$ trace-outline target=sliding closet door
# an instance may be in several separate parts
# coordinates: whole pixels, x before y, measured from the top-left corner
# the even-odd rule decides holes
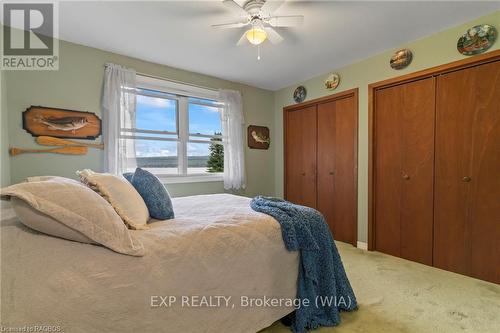
[[[287,200],[298,204],[316,208],[316,161],[317,147],[316,106],[312,106],[301,109],[288,111],[285,112],[285,179],[285,196]]]
[[[433,201],[434,136],[435,84],[434,78],[428,78],[383,89],[376,91],[375,120],[376,131],[375,158],[375,246],[377,250],[411,260],[432,265]]]
[[[435,218],[434,229],[434,266],[494,282],[500,283],[500,61],[482,65],[438,76],[436,147]]]
[[[357,170],[356,166],[357,124],[357,118],[356,95],[351,95],[340,99],[318,105],[318,209],[325,217],[332,231],[335,240],[355,244],[357,237],[356,205],[357,199],[356,192]]]

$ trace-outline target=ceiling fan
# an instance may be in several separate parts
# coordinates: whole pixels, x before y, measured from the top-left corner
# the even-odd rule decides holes
[[[248,42],[254,45],[258,45],[262,43],[267,39],[273,44],[277,44],[285,40],[273,27],[291,27],[301,25],[304,19],[303,15],[281,16],[274,16],[273,13],[282,6],[285,0],[248,0],[241,6],[233,0],[223,0],[222,3],[235,14],[239,16],[239,20],[229,23],[211,25],[214,28],[236,28],[249,27],[238,41],[236,45],[242,45]]]

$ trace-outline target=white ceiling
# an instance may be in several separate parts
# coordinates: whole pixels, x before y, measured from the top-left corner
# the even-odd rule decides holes
[[[266,41],[261,48],[262,59],[258,62],[256,48],[250,45],[235,46],[244,29],[217,30],[210,27],[211,24],[230,22],[235,18],[220,1],[102,2],[60,2],[60,38],[69,41],[157,63],[188,70],[267,89],[276,90],[400,45],[500,9],[500,2],[463,2],[425,2],[419,1],[373,2],[293,1],[284,4],[276,13],[280,15],[302,14],[306,17],[302,27],[277,29],[286,39],[281,44],[273,45]]]

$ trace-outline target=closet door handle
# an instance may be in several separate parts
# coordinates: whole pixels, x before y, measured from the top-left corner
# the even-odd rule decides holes
[[[301,175],[304,176],[307,174],[304,172],[302,172]]]
[[[470,182],[471,181],[471,177],[468,176],[464,176],[462,179],[463,182]]]
[[[331,171],[330,170],[329,175],[333,175],[332,176],[335,174],[333,173],[335,172]]]
[[[403,178],[406,180],[409,180],[410,178],[411,177],[407,174],[403,174]]]

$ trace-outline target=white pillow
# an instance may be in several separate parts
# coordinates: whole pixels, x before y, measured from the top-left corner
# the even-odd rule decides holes
[[[30,228],[45,234],[54,236],[78,242],[92,244],[98,244],[91,239],[87,237],[82,233],[68,227],[62,223],[45,214],[38,211],[22,199],[11,197],[11,205],[20,221],[25,225]]]
[[[110,204],[95,192],[83,185],[75,181],[59,177],[39,181],[29,181],[10,186],[1,190],[1,196],[8,199],[14,197],[23,201],[14,200],[14,208],[16,212],[20,212],[19,217],[22,223],[44,233],[73,240],[98,243],[120,253],[137,256],[144,256],[144,248],[141,242],[135,239],[130,233]],[[33,208],[31,212],[24,205],[27,204]]]
[[[98,193],[110,203],[118,214],[129,228],[139,230],[148,229],[147,223],[149,219],[149,211],[144,201],[140,195],[130,182],[120,175],[119,176],[107,173],[97,173],[88,169],[77,172],[82,182]]]

